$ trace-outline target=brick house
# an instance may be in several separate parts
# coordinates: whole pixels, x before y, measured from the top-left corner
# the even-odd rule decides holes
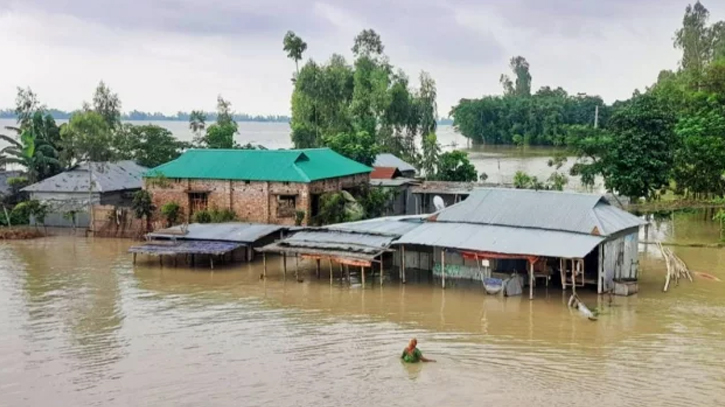
[[[144,179],[144,188],[152,194],[154,203],[158,207],[173,201],[181,206],[186,219],[190,219],[196,211],[215,208],[233,210],[239,219],[246,222],[293,225],[296,211],[300,210],[306,213],[304,224],[317,214],[320,195],[329,192],[354,189],[369,182],[371,168],[343,156],[327,148],[294,150],[229,150],[217,149],[189,150],[175,160],[155,168],[146,173]]]

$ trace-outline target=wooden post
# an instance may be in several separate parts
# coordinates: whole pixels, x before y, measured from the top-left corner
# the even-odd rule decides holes
[[[529,260],[530,267],[529,268],[529,299],[533,301],[533,294],[534,274],[534,262],[533,262]]]
[[[345,267],[345,271],[348,284],[349,285],[351,284],[350,273],[349,265],[346,264]]]
[[[191,265],[194,266],[195,266],[195,255],[193,254],[191,254]]]
[[[320,279],[321,265],[320,266],[321,260],[319,259],[320,258],[316,259],[316,274],[318,279]]]
[[[328,258],[329,264],[329,268],[330,276],[329,274],[330,285],[334,284],[333,283],[333,272],[332,259],[330,258]]]
[[[445,274],[445,249],[441,247],[441,263],[442,283],[442,288],[445,289],[446,287]]]
[[[365,267],[363,266],[361,266],[361,280],[363,288],[365,287]]]
[[[159,261],[160,267],[163,267],[163,255],[159,255]]]
[[[571,259],[572,275],[572,290],[573,294],[576,294],[576,273],[575,260],[573,259]]]
[[[213,255],[210,255],[210,266],[213,271],[214,267]]]
[[[405,258],[405,247],[401,245],[401,279],[403,284],[407,283],[406,282],[406,277]]]
[[[173,264],[174,262],[174,266],[176,269],[177,265],[177,257],[178,256],[174,255],[174,260]]]
[[[266,252],[263,252],[263,279],[266,279],[267,269],[267,265]]]
[[[295,277],[298,281],[299,279],[299,256],[297,253],[295,256]]]
[[[380,263],[380,283],[381,287],[383,285],[384,277],[383,257],[381,254]]]
[[[284,275],[285,279],[287,275],[287,267],[286,254],[287,253],[283,252],[283,267]]]
[[[136,264],[137,254],[138,253],[133,253],[133,262],[134,266]]]

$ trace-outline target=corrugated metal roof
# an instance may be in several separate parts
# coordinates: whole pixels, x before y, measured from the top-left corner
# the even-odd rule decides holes
[[[282,243],[293,246],[308,245],[312,244],[321,246],[350,247],[354,246],[362,248],[366,247],[378,249],[387,247],[395,237],[383,235],[374,235],[363,233],[351,232],[332,230],[326,230],[307,230],[296,233],[290,237],[283,240]]]
[[[373,165],[375,167],[393,167],[397,169],[402,172],[411,171],[415,172],[416,168],[410,164],[404,161],[398,157],[392,154],[386,153],[381,153],[376,156],[376,159]]]
[[[410,185],[419,183],[416,180],[408,178],[404,178],[400,178],[390,179],[376,179],[370,178],[370,184],[374,186],[385,187],[399,187],[405,185]]]
[[[171,244],[147,243],[129,248],[128,252],[133,253],[160,255],[193,254],[208,254],[221,255],[237,249],[244,246],[243,244],[228,242],[202,241],[188,241]]]
[[[106,162],[94,162],[92,171],[93,191],[98,192],[108,192],[138,189],[142,188],[142,176],[148,169],[139,165],[132,161],[121,161],[116,163]],[[89,188],[89,165],[85,163],[64,172],[24,188],[23,191],[34,192],[87,192]]]
[[[409,215],[405,216],[395,216],[378,218],[367,220],[337,224],[325,226],[326,229],[334,230],[349,231],[364,233],[369,233],[386,235],[394,237],[398,237],[416,228],[422,224],[422,218],[427,215]]]
[[[564,192],[498,188],[481,188],[473,191],[468,198],[439,212],[436,219],[441,222],[459,222],[564,231],[588,234],[594,233],[595,229],[602,235],[609,235],[625,229],[642,225],[641,221],[632,215],[624,214],[622,210],[612,207],[599,195]],[[601,208],[597,213],[594,209],[597,205]]]
[[[458,223],[427,222],[394,242],[394,244],[411,244],[442,247],[464,250],[492,252],[505,254],[528,255],[567,258],[583,258],[595,248],[605,238],[597,236],[556,231],[499,226]]]
[[[411,192],[415,194],[469,194],[477,188],[483,187],[485,184],[469,182],[431,181],[426,181],[421,184],[411,188]]]
[[[286,150],[230,150],[218,149],[188,150],[177,159],[148,171],[145,176],[163,175],[168,178],[213,179],[310,183],[317,180],[369,173],[372,168],[345,157],[327,148],[320,149]]]
[[[377,167],[376,165],[370,175],[371,179],[392,179],[397,177],[395,176],[400,176],[400,173],[398,169],[394,167]]]
[[[177,226],[170,228],[161,230],[148,234],[148,237],[166,239],[191,240],[200,240],[238,242],[249,244],[253,243],[262,238],[269,235],[280,231],[287,228],[277,225],[261,224],[234,222],[227,223],[205,224],[194,223],[188,225],[188,229],[186,234],[182,234],[181,226]]]

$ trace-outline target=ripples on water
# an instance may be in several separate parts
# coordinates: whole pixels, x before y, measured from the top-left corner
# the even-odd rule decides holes
[[[700,281],[661,294],[661,277],[656,261],[644,258],[642,293],[638,297],[614,298],[597,323],[588,322],[565,308],[566,297],[558,290],[537,289],[537,299],[486,297],[477,289],[442,290],[425,284],[373,286],[364,290],[307,278],[305,283],[281,279],[277,272],[267,282],[259,281],[257,266],[239,265],[219,271],[158,268],[155,262],[133,268],[125,251],[130,241],[53,238],[0,245],[0,406],[100,405],[207,406],[465,406],[487,404],[502,406],[556,405],[661,406],[717,406],[725,394],[725,377],[722,315],[725,310],[724,284]],[[398,358],[409,337],[418,337],[422,351],[440,362],[434,364],[402,365]],[[710,251],[684,260],[709,265],[708,271],[725,279],[722,266]],[[586,300],[596,306],[598,297],[589,295]]]

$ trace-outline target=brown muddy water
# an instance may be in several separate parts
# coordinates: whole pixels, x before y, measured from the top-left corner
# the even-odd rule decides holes
[[[260,264],[229,266],[211,273],[208,269],[160,268],[155,260],[143,261],[134,268],[126,251],[132,241],[59,237],[0,244],[0,406],[461,406],[484,405],[507,406],[720,406],[725,396],[725,283],[698,278],[662,294],[663,268],[651,246],[643,256],[641,293],[629,298],[598,299],[592,293],[583,296],[588,305],[604,307],[598,322],[591,322],[566,309],[566,298],[558,288],[537,288],[536,299],[487,297],[479,288],[452,288],[445,291],[428,283],[374,285],[363,289],[308,276],[303,283],[283,279],[279,270],[271,271],[268,281],[259,281]],[[725,250],[675,248],[695,271],[707,272],[725,281]],[[650,234],[667,239],[682,234],[710,240],[716,229],[699,220],[686,218],[667,222],[652,227]],[[402,365],[398,357],[410,337],[417,337],[426,356],[438,359],[438,364]]]

